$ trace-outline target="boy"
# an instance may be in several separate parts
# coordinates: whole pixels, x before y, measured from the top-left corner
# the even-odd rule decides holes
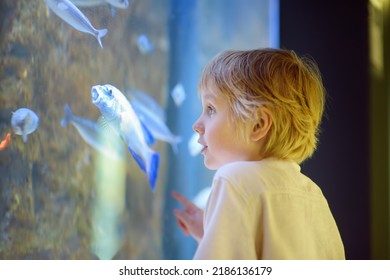
[[[325,198],[317,185],[300,172],[299,163],[310,157],[316,148],[320,122],[324,110],[325,94],[319,70],[314,62],[306,58],[300,58],[292,51],[276,49],[260,49],[245,51],[227,51],[216,56],[205,68],[199,83],[199,91],[202,102],[203,112],[192,128],[199,134],[199,142],[203,147],[202,151],[205,167],[217,171],[213,180],[211,193],[204,212],[176,192],[172,195],[185,206],[184,210],[175,209],[174,213],[180,226],[186,235],[190,234],[199,242],[194,259],[345,259],[343,244],[338,229]]]

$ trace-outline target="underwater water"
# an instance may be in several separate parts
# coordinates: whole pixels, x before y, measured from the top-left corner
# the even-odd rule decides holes
[[[272,46],[269,25],[269,1],[226,1],[164,0],[129,0],[127,7],[111,6],[104,1],[90,7],[87,0],[74,1],[75,6],[67,0],[2,0],[0,6],[0,142],[0,194],[0,259],[144,259],[189,258],[194,245],[177,230],[171,210],[175,205],[169,194],[172,189],[193,197],[211,182],[212,175],[202,168],[202,158],[196,155],[196,147],[188,148],[188,143],[193,133],[191,126],[201,109],[196,94],[196,83],[203,65],[217,52],[230,48],[248,48]],[[112,125],[101,109],[91,100],[97,97],[90,92],[93,85],[114,85],[134,108],[135,115],[121,115]],[[143,136],[122,137],[130,126]],[[153,151],[158,155],[158,165],[148,158]],[[188,241],[190,245],[187,253],[178,252],[177,248],[185,247]],[[237,12],[236,7],[243,7],[242,12]],[[74,13],[82,13],[83,17],[76,17]],[[103,96],[112,94],[102,90]],[[119,133],[115,128],[119,122]]]

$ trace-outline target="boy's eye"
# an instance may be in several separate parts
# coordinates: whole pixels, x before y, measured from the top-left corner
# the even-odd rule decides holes
[[[216,112],[215,108],[211,106],[207,106],[207,111],[206,111],[208,115],[212,115],[216,113]]]

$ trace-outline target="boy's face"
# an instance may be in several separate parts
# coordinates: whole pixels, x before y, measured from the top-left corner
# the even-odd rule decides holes
[[[244,125],[232,121],[231,111],[225,96],[217,91],[210,88],[201,93],[201,98],[203,111],[198,120],[194,123],[193,128],[199,135],[199,142],[203,147],[201,152],[204,156],[204,163],[206,167],[212,170],[216,170],[225,164],[232,162],[239,161],[257,160],[258,156],[258,145],[250,140],[250,124],[246,124],[244,130],[244,134],[238,130],[238,125]]]

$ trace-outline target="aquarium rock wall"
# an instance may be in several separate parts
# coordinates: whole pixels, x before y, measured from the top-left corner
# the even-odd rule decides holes
[[[161,235],[166,158],[167,150],[172,148],[165,143],[157,141],[152,148],[160,154],[160,165],[155,192],[151,190],[147,177],[125,147],[121,159],[112,162],[86,142],[74,125],[61,125],[64,115],[64,107],[67,103],[75,116],[98,123],[102,113],[91,103],[91,87],[100,84],[113,84],[127,96],[134,92],[144,92],[165,108],[167,92],[167,55],[169,47],[167,39],[167,14],[169,1],[130,1],[127,8],[116,8],[105,3],[96,6],[78,7],[96,29],[107,29],[107,33],[101,39],[102,48],[94,35],[80,31],[50,9],[45,0],[2,0],[0,6],[0,141],[4,140],[1,145],[0,156],[0,259],[162,259]],[[39,116],[39,121],[28,125],[29,115],[23,117],[25,122],[18,121],[21,130],[31,128],[26,136],[17,134],[11,120],[19,108],[27,108]]]

